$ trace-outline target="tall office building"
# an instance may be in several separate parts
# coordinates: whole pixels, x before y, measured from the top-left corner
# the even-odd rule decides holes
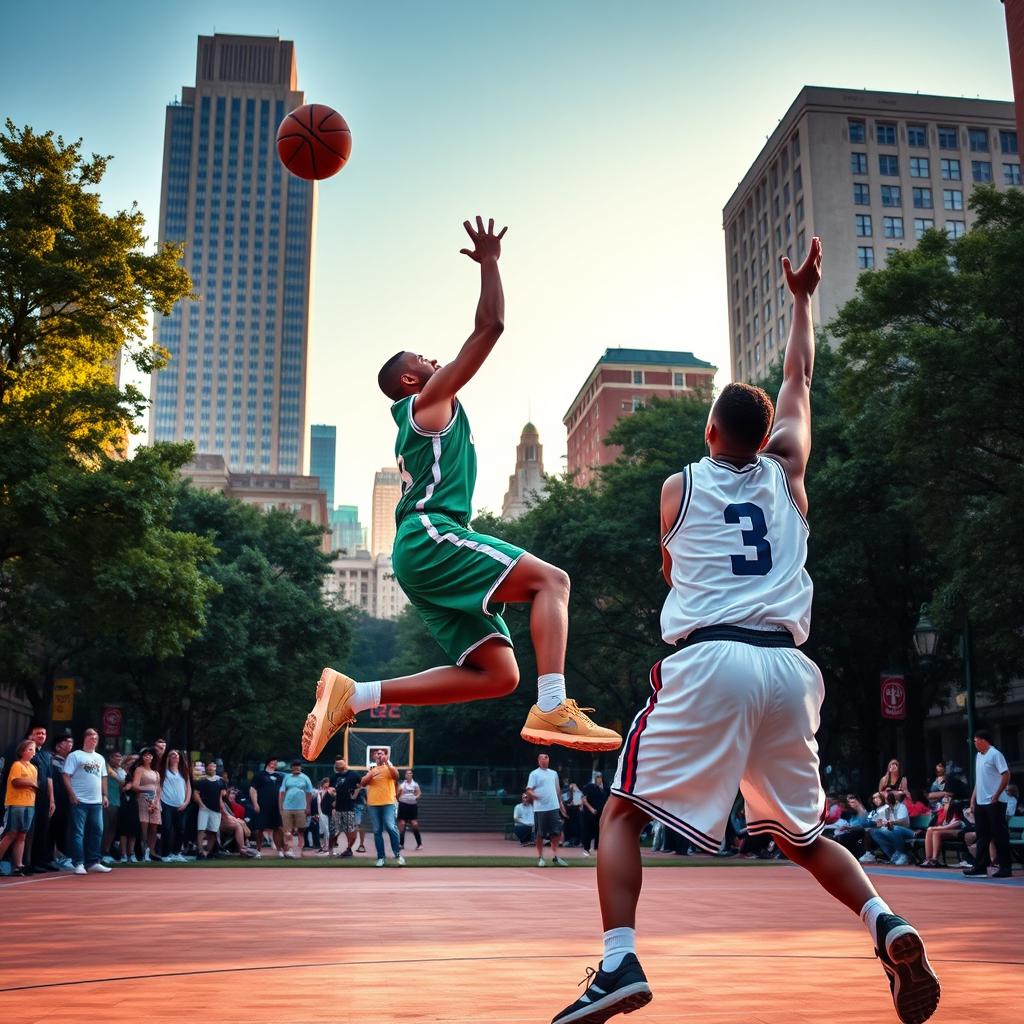
[[[310,474],[319,478],[321,487],[327,495],[327,508],[334,510],[334,497],[337,427],[332,425],[321,425],[313,424],[310,429]]]
[[[401,478],[397,468],[385,468],[375,473],[372,497],[371,554],[375,556],[380,555],[391,556],[394,539],[396,534],[395,509],[401,496]]]
[[[348,557],[355,557],[357,552],[366,550],[366,531],[359,520],[358,506],[341,505],[335,508],[331,513],[330,518],[332,529],[332,549],[343,551]]]
[[[1021,168],[1013,102],[804,87],[786,113],[722,211],[725,234],[731,346],[730,357],[733,378],[755,380],[762,376],[784,346],[792,312],[779,259],[786,254],[795,265],[804,258],[812,235],[822,237],[825,265],[824,279],[812,298],[813,321],[825,324],[854,293],[859,273],[883,266],[889,253],[913,246],[927,228],[937,228],[957,237],[970,227],[975,217],[967,208],[970,191],[976,183],[995,183],[998,187],[1021,186]]]
[[[612,463],[621,452],[621,447],[604,445],[604,439],[611,427],[622,417],[630,415],[654,396],[663,399],[707,394],[711,393],[716,367],[689,352],[623,348],[607,349],[594,366],[563,418],[567,431],[567,471],[575,474],[575,483],[584,487],[594,479],[596,467]]]
[[[530,503],[544,496],[546,489],[543,464],[543,447],[540,443],[537,428],[529,421],[522,431],[520,441],[516,450],[516,465],[514,473],[510,476],[508,489],[504,497],[501,515],[502,519],[517,519],[527,511]]]
[[[197,297],[178,303],[169,317],[157,317],[155,339],[171,356],[166,368],[152,375],[152,440],[193,440],[199,452],[222,455],[231,471],[301,474],[304,454],[305,386],[313,227],[316,196],[314,184],[289,175],[276,156],[275,129],[288,111],[302,104],[293,43],[274,38],[217,34],[199,37],[195,86],[184,87],[181,100],[167,107],[159,229],[159,242],[181,243]]]

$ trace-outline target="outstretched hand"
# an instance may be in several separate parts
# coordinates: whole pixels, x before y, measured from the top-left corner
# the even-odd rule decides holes
[[[507,231],[507,227],[502,228],[499,234],[494,234],[494,219],[489,219],[486,231],[481,217],[477,215],[475,231],[469,220],[465,221],[463,225],[474,245],[474,249],[463,248],[459,251],[480,264],[490,261],[497,261],[500,256],[501,248],[500,242]]]
[[[782,263],[789,289],[794,296],[811,297],[821,279],[822,248],[820,238],[814,235],[807,256],[800,268],[794,271],[788,258],[782,256]]]

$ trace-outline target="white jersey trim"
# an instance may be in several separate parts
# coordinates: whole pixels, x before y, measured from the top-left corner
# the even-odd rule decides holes
[[[767,455],[763,456],[764,460],[772,464],[780,471],[789,501],[793,508],[797,513],[805,528],[809,532],[809,525],[805,516],[796,503],[788,477],[784,466],[776,458]]]
[[[454,425],[457,418],[460,405],[458,399],[454,399],[453,411],[450,419],[446,426],[440,431],[430,431],[422,429],[416,424],[413,413],[415,400],[418,395],[413,395],[409,403],[409,411],[408,415],[410,426],[418,435],[437,438],[442,436],[450,431]]]
[[[462,653],[456,662],[456,666],[461,666],[469,655],[483,644],[492,639],[499,639],[510,647],[514,646],[510,638],[503,633],[499,632],[493,632],[483,637],[474,643]]]
[[[526,552],[524,552],[515,558],[510,560],[507,565],[486,593],[482,601],[482,609],[485,615],[493,618],[493,613],[488,611],[488,606],[495,592],[505,580]]]
[[[478,551],[494,559],[503,565],[510,569],[516,560],[489,545],[465,538],[458,538],[451,531],[442,535],[430,520],[428,514],[420,514],[420,520],[432,540],[438,544],[446,542],[458,547],[463,547]]]
[[[673,525],[662,539],[662,544],[665,545],[672,539],[681,527],[686,514],[692,492],[690,473],[690,467],[686,466],[682,471],[682,480],[683,490],[680,503],[680,508],[676,519]]]

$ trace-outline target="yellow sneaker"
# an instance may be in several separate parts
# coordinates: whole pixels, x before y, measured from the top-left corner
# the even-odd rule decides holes
[[[594,708],[580,708],[575,701],[567,699],[550,712],[542,712],[536,703],[531,709],[520,735],[526,741],[540,745],[559,745],[579,750],[596,751],[613,751],[621,747],[621,736],[614,731],[597,725],[584,713]]]
[[[355,682],[348,677],[329,668],[324,668],[316,689],[316,702],[303,727],[301,743],[302,756],[308,760],[315,760],[329,741],[342,727],[355,721],[351,708],[351,701],[355,688]]]

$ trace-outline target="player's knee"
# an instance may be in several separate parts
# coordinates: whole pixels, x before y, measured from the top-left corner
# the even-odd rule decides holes
[[[552,565],[546,575],[546,586],[561,597],[567,602],[571,587],[571,583],[570,578],[565,571]]]
[[[513,659],[510,664],[502,664],[492,675],[495,696],[505,696],[514,692],[518,685],[520,677],[518,666]]]

